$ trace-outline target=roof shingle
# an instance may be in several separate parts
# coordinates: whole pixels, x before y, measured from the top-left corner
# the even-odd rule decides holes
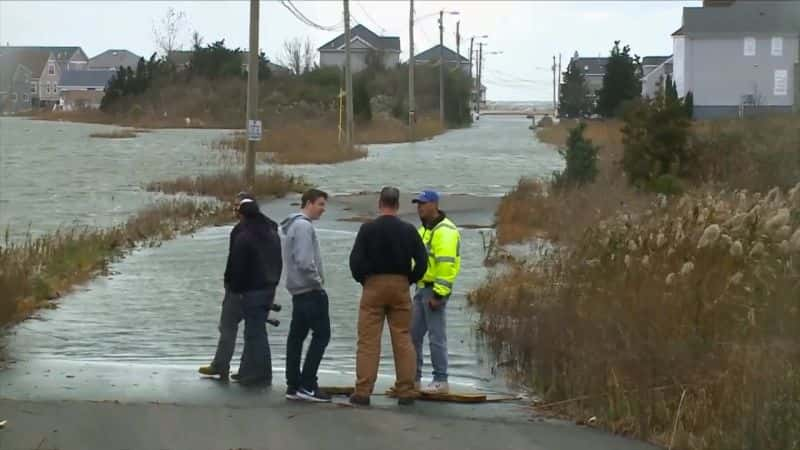
[[[376,34],[363,25],[359,24],[351,29],[351,38],[358,37],[365,41],[376,49],[386,51],[401,51],[400,41],[400,37],[380,36]],[[320,51],[326,51],[337,50],[345,44],[345,36],[342,34],[317,49]]]

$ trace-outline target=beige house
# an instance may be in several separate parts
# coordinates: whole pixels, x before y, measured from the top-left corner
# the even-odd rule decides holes
[[[379,36],[364,26],[360,24],[351,29],[351,67],[353,72],[358,72],[367,67],[368,54],[377,54],[384,67],[392,68],[398,65],[401,51],[400,38],[396,37]],[[345,38],[343,33],[319,48],[320,58],[319,67],[345,67]]]

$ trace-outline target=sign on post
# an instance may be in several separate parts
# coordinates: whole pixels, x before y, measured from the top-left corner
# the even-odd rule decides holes
[[[248,120],[248,141],[260,141],[262,138],[262,122],[259,120]]]

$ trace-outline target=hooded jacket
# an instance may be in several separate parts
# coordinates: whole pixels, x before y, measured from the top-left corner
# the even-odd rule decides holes
[[[310,219],[302,213],[294,213],[281,222],[281,228],[284,238],[284,264],[286,268],[286,288],[293,295],[297,295],[323,289],[324,281],[324,276],[319,244],[315,231]]]
[[[258,214],[243,218],[231,233],[231,246],[226,266],[225,277],[226,284],[233,293],[241,293],[275,287],[280,280],[283,265],[281,244],[276,223],[259,212]]]

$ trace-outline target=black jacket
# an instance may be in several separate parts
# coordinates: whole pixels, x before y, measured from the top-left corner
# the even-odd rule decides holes
[[[362,285],[370,275],[391,274],[406,275],[412,285],[423,277],[427,269],[427,252],[419,234],[413,226],[394,216],[381,216],[373,221],[362,225],[359,231],[350,256],[350,267],[353,278]]]
[[[225,277],[226,284],[233,293],[241,293],[273,287],[277,285],[280,279],[282,268],[282,259],[280,238],[277,229],[277,224],[262,214],[245,218],[236,225],[231,233],[231,245],[226,266]]]

